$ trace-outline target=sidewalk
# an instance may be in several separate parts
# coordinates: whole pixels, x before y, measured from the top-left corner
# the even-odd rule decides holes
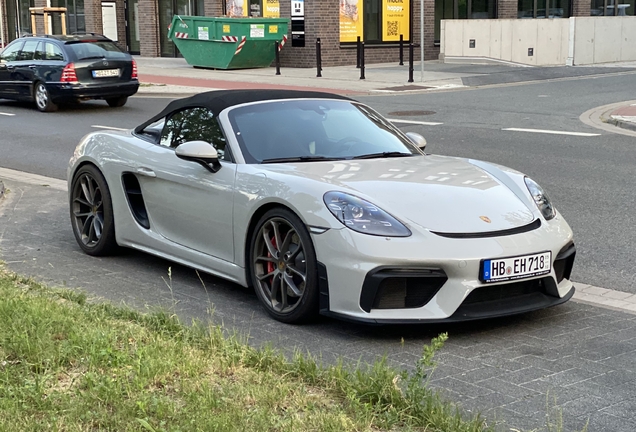
[[[440,68],[440,61],[425,62],[425,70],[422,76],[419,62],[414,65],[413,83],[408,82],[408,64],[399,67],[398,61],[388,64],[375,64],[365,67],[365,79],[360,79],[360,70],[354,66],[324,67],[321,73],[322,77],[316,77],[318,71],[314,68],[281,68],[281,75],[276,75],[274,67],[253,69],[231,70],[216,70],[195,68],[187,64],[183,58],[158,58],[136,57],[141,84],[140,93],[186,93],[217,89],[244,89],[275,88],[330,91],[341,94],[364,94],[419,91],[434,89],[442,89],[463,87],[462,78],[475,75],[475,72],[452,72],[453,67]]]

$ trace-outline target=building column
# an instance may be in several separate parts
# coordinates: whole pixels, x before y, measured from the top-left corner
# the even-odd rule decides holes
[[[497,9],[497,18],[502,19],[518,19],[518,0],[498,0]]]
[[[591,0],[573,0],[573,8],[571,16],[576,17],[589,17],[591,13]]]
[[[204,0],[204,15],[208,17],[219,17],[223,16],[223,9],[222,0]]]
[[[84,6],[85,12],[85,22],[86,32],[90,33],[91,32],[102,34],[103,32],[102,20],[101,5],[101,0],[85,0]]]
[[[152,57],[156,57],[160,56],[159,29],[159,16],[157,0],[139,0],[138,6],[139,12],[139,19],[144,16],[143,21],[140,21],[140,32],[139,36],[140,40],[140,52],[141,56]]]

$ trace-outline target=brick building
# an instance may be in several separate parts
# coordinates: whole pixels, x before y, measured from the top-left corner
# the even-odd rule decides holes
[[[32,29],[28,8],[45,6],[66,7],[68,11],[66,18],[68,32],[94,32],[103,34],[117,41],[126,51],[144,56],[177,56],[178,52],[167,36],[169,24],[174,14],[187,15],[221,16],[227,13],[260,16],[278,16],[291,19],[290,36],[298,44],[304,35],[305,46],[293,46],[289,42],[280,54],[283,66],[311,67],[315,65],[315,40],[321,38],[323,66],[352,64],[356,62],[355,41],[358,35],[366,42],[365,59],[368,64],[397,60],[399,33],[408,41],[410,33],[415,44],[420,44],[420,0],[154,0],[0,0],[2,41],[10,41],[22,34],[43,32],[43,17],[37,17],[37,29]],[[424,50],[426,59],[436,59],[439,54],[440,20],[445,19],[544,18],[566,18],[571,16],[634,15],[636,0],[591,0],[422,0],[424,4]],[[59,15],[50,18],[50,25],[56,33],[61,28]],[[419,61],[419,48],[414,53]]]

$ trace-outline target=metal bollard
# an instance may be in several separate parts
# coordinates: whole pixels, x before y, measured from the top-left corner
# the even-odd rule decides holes
[[[316,61],[317,73],[316,77],[322,77],[321,73],[322,69],[321,60],[321,42],[320,38],[317,38],[316,43]]]
[[[413,51],[414,47],[413,43],[409,43],[409,77],[408,82],[414,82],[413,77],[413,73],[414,69],[413,64]]]
[[[276,75],[281,75],[280,68],[279,46],[279,42],[277,41],[276,40],[274,45],[275,51],[275,59],[276,71]]]
[[[404,35],[400,34],[399,47],[399,65],[404,65],[403,60],[403,36]]]
[[[360,55],[360,79],[365,79],[365,57],[364,59],[365,54],[364,49],[365,45],[364,41],[361,42]]]
[[[357,36],[356,48],[357,50],[357,60],[356,67],[359,68],[360,68],[360,54],[361,40],[360,36]]]

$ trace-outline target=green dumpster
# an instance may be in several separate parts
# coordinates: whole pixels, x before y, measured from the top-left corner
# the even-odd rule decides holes
[[[187,62],[192,66],[219,69],[229,69],[269,67],[275,58],[275,41],[279,41],[281,48],[287,40],[288,20],[284,18],[241,18],[219,17],[184,16],[175,15],[170,26],[168,36],[175,44]]]

